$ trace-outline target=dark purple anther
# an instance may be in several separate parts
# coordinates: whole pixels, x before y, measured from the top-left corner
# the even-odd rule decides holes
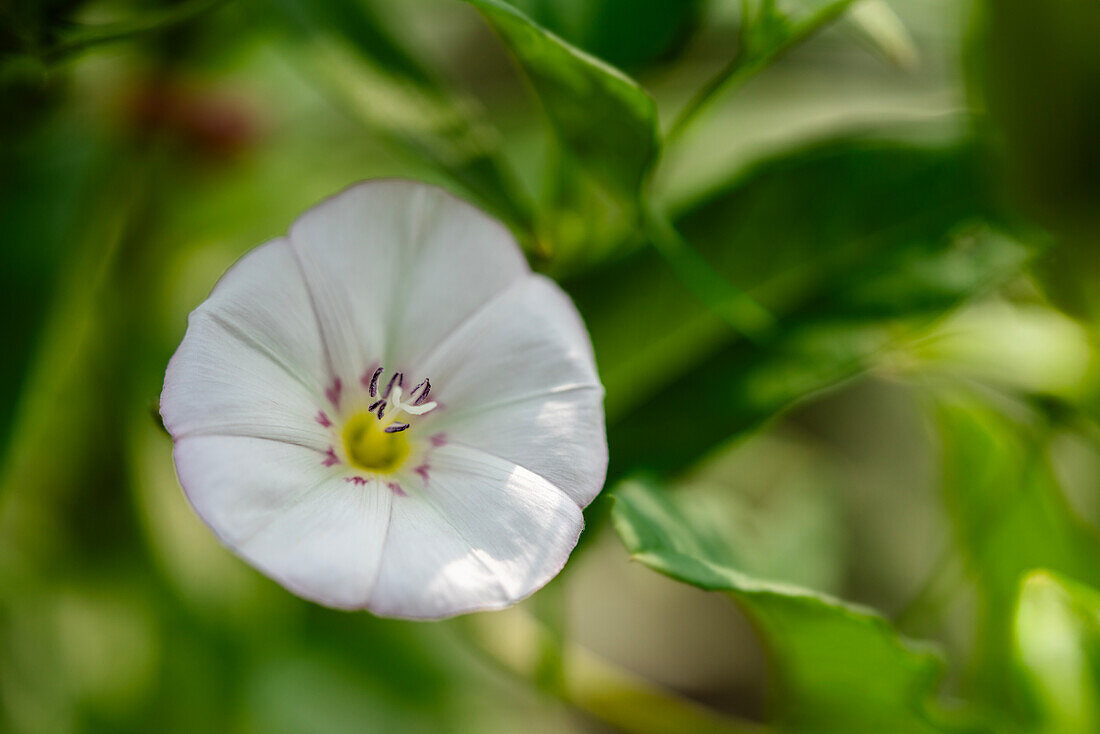
[[[384,398],[388,398],[395,384],[403,386],[403,373],[397,371],[390,379],[382,396]]]
[[[427,399],[431,389],[430,380],[426,379],[421,384],[424,388],[423,390],[413,403],[415,405],[422,405]],[[420,385],[416,388],[419,389]]]
[[[377,400],[368,407],[368,412],[374,412],[376,408],[384,402],[382,399]]]
[[[384,411],[387,405],[386,400],[379,400],[376,404],[378,405],[376,415],[380,421],[384,416]]]
[[[383,371],[383,369],[380,365],[374,372],[369,381],[369,394],[371,398],[376,397],[377,393],[377,382]]]
[[[403,431],[409,428],[411,426],[406,423],[402,424],[394,424],[385,428],[383,432],[390,433],[395,433]]]

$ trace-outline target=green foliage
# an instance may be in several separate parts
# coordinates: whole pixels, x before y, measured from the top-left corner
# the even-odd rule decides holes
[[[513,4],[542,26],[576,46],[620,68],[628,69],[659,60],[679,46],[698,20],[702,3],[697,0],[538,0],[512,0]]]
[[[1019,716],[1025,715],[1021,685],[1011,664],[1012,612],[1020,583],[1032,569],[1044,568],[1094,584],[1100,583],[1100,544],[1094,532],[1077,517],[1065,500],[1048,456],[1049,426],[1014,421],[972,399],[947,397],[938,401],[935,409],[942,442],[944,491],[959,550],[976,585],[981,606],[977,632],[980,647],[974,679],[979,694],[998,704],[1017,702]]]
[[[754,578],[737,570],[736,559],[718,530],[691,524],[665,490],[641,481],[630,481],[615,491],[614,521],[617,532],[634,559],[670,577],[707,590],[728,592],[750,617],[770,652],[774,667],[779,725],[783,731],[828,732],[930,732],[951,730],[936,724],[927,707],[943,665],[930,651],[899,636],[884,618],[868,610],[801,588]]]
[[[402,44],[394,39],[378,13],[365,3],[339,0],[255,0],[273,8],[304,39],[325,37],[339,41],[334,44],[305,45],[299,59],[349,113],[409,151],[412,155],[429,160],[445,174],[453,185],[476,197],[481,204],[512,225],[521,238],[528,237],[532,226],[530,205],[498,151],[499,134],[478,113],[476,105],[445,88],[426,67],[407,52]],[[375,104],[377,98],[386,98],[386,104]]]
[[[981,2],[966,31],[957,12],[914,0],[749,0],[709,4],[691,0],[417,0],[278,0],[87,3],[79,0],[0,3],[0,230],[6,358],[0,371],[0,731],[560,732],[577,730],[576,712],[629,732],[986,732],[1082,734],[1100,729],[1100,545],[1097,540],[1097,288],[1098,10],[1085,0]],[[441,183],[504,220],[523,242],[533,266],[562,280],[586,319],[605,388],[614,508],[606,496],[588,511],[584,544],[560,581],[517,612],[478,616],[471,626],[406,624],[326,611],[296,599],[237,560],[197,520],[175,482],[169,443],[149,416],[188,313],[243,251],[284,231],[295,213],[357,179],[395,175]],[[629,574],[619,543],[605,543],[610,516],[632,557],[667,577],[732,596],[765,646],[759,661],[747,639],[707,654],[688,651],[687,634],[743,618],[713,618],[696,590]],[[899,612],[895,627],[935,638],[931,644],[909,641],[880,613],[789,582],[794,579]],[[933,497],[906,497],[906,518],[875,496],[942,481]],[[805,97],[837,108],[825,127],[800,127]],[[488,24],[530,87],[526,90],[484,44]],[[702,154],[681,156],[702,113],[713,113]],[[901,69],[853,49],[852,30]],[[865,555],[903,560],[885,579]],[[726,505],[695,502],[702,486],[725,495]],[[730,109],[714,103],[734,89],[744,93]]]
[[[1100,701],[1095,693],[1100,687],[1100,593],[1093,588],[1047,571],[1037,571],[1028,575],[1022,583],[1014,621],[1016,659],[1031,689],[1036,711],[1036,731],[1046,734],[1072,734],[1100,729]]]
[[[1018,0],[980,3],[984,22],[976,27],[970,50],[972,85],[976,94],[989,109],[989,121],[1003,145],[1006,184],[1024,210],[1061,239],[1061,246],[1043,263],[1040,274],[1051,281],[1050,296],[1077,315],[1094,319],[1100,312],[1100,300],[1081,273],[1100,274],[1100,206],[1100,140],[1095,133],[1100,126],[1100,60],[1095,51],[1100,42],[1100,8],[1096,3],[1073,0],[1056,0],[1038,5]],[[1021,55],[1021,46],[1030,50]]]
[[[552,34],[503,0],[469,0],[492,26],[522,68],[552,126],[558,145],[553,146],[543,195],[546,205],[536,229],[536,251],[547,259],[556,257],[555,269],[568,270],[576,262],[586,263],[626,241],[637,241],[643,206],[641,199],[643,183],[658,154],[657,109],[651,97],[636,82],[610,66]]]
[[[781,52],[822,25],[843,13],[853,0],[790,0],[784,3],[773,0],[748,0],[742,3],[742,12],[739,45],[740,64],[747,66],[760,63]]]
[[[1013,275],[1029,256],[1028,248],[980,223],[998,221],[996,204],[988,199],[980,152],[968,145],[943,149],[855,140],[824,144],[761,164],[679,216],[678,227],[721,276],[765,305],[778,319],[772,336],[756,343],[733,339],[725,325],[679,284],[672,283],[662,259],[649,251],[618,267],[613,283],[597,275],[572,286],[600,354],[605,381],[620,394],[628,393],[640,370],[658,360],[693,349],[699,361],[692,366],[665,362],[655,365],[663,373],[660,388],[669,395],[705,396],[690,413],[669,416],[668,432],[654,435],[646,418],[653,408],[647,404],[611,405],[612,476],[638,465],[662,471],[679,471],[710,449],[716,436],[728,438],[758,426],[795,402],[868,369],[891,348],[967,298]]]
[[[722,70],[690,100],[673,124],[668,136],[669,140],[676,139],[695,117],[720,91],[743,82],[788,50],[837,18],[852,4],[853,0],[793,0],[779,4],[775,0],[742,0],[739,37],[736,51]]]
[[[630,198],[637,196],[642,180],[658,149],[656,107],[648,94],[630,78],[547,32],[517,10],[501,0],[468,0],[483,14],[513,53],[530,80],[563,144],[580,162],[606,185]]]

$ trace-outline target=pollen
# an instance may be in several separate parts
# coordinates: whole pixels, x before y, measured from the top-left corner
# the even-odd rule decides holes
[[[387,431],[384,424],[372,412],[361,412],[349,418],[343,429],[343,437],[346,455],[350,464],[356,468],[376,473],[387,474],[397,471],[404,463],[410,452],[409,442],[404,433]]]

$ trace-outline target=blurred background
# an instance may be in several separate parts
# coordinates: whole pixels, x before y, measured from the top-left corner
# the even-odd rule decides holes
[[[1100,374],[1095,337],[1100,316],[1100,9],[1094,0],[787,0],[406,0],[0,0],[0,303],[3,307],[0,420],[0,732],[932,732],[1100,732],[1100,451]],[[515,609],[432,624],[329,611],[297,599],[226,552],[188,507],[156,411],[165,365],[216,278],[248,249],[280,233],[308,206],[360,179],[398,176],[442,184],[511,226],[534,267],[560,280],[586,318],[605,388],[611,463],[606,491],[586,512],[586,534],[560,578]]]

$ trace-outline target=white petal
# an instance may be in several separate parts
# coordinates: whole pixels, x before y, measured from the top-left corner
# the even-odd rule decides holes
[[[574,306],[556,284],[542,276],[530,275],[501,294],[443,342],[422,367],[433,382],[433,395],[441,406],[423,418],[416,430],[446,433],[448,439],[479,448],[532,471],[559,487],[583,507],[589,503],[602,487],[608,465],[602,401],[603,391],[597,376],[589,339]]]
[[[300,596],[334,607],[360,608],[366,605],[374,585],[389,523],[392,492],[379,482],[363,485],[347,482],[337,467],[323,467],[323,456],[313,450],[263,439],[219,436],[196,436],[176,441],[175,454],[178,475],[187,495],[199,515],[229,547],[253,565]]]
[[[448,423],[440,422],[449,442],[469,446],[500,457],[534,472],[558,487],[582,507],[590,503],[602,488],[606,474],[608,456],[604,425],[603,392],[599,387],[586,386],[500,404],[481,412],[473,412]]]
[[[312,208],[293,224],[289,235],[313,297],[324,338],[333,366],[345,381],[357,379],[378,360],[390,370],[406,369],[417,354],[425,351],[507,285],[527,272],[526,264],[507,230],[479,210],[440,189],[409,182],[387,180],[360,183]]]
[[[376,613],[409,618],[438,618],[470,611],[505,607],[535,592],[561,570],[575,545],[584,523],[578,504],[541,477],[501,459],[466,447],[447,445],[432,452],[426,484],[413,479],[402,480],[409,496],[394,498],[389,535],[370,606]]]
[[[318,408],[324,404],[320,393],[327,378],[315,316],[292,254],[286,240],[275,240],[250,252],[228,271],[215,287],[209,299],[191,314],[187,333],[167,369],[160,409],[166,426],[175,438],[204,434],[248,435],[266,437],[322,449],[328,444],[328,433],[316,420]]]

